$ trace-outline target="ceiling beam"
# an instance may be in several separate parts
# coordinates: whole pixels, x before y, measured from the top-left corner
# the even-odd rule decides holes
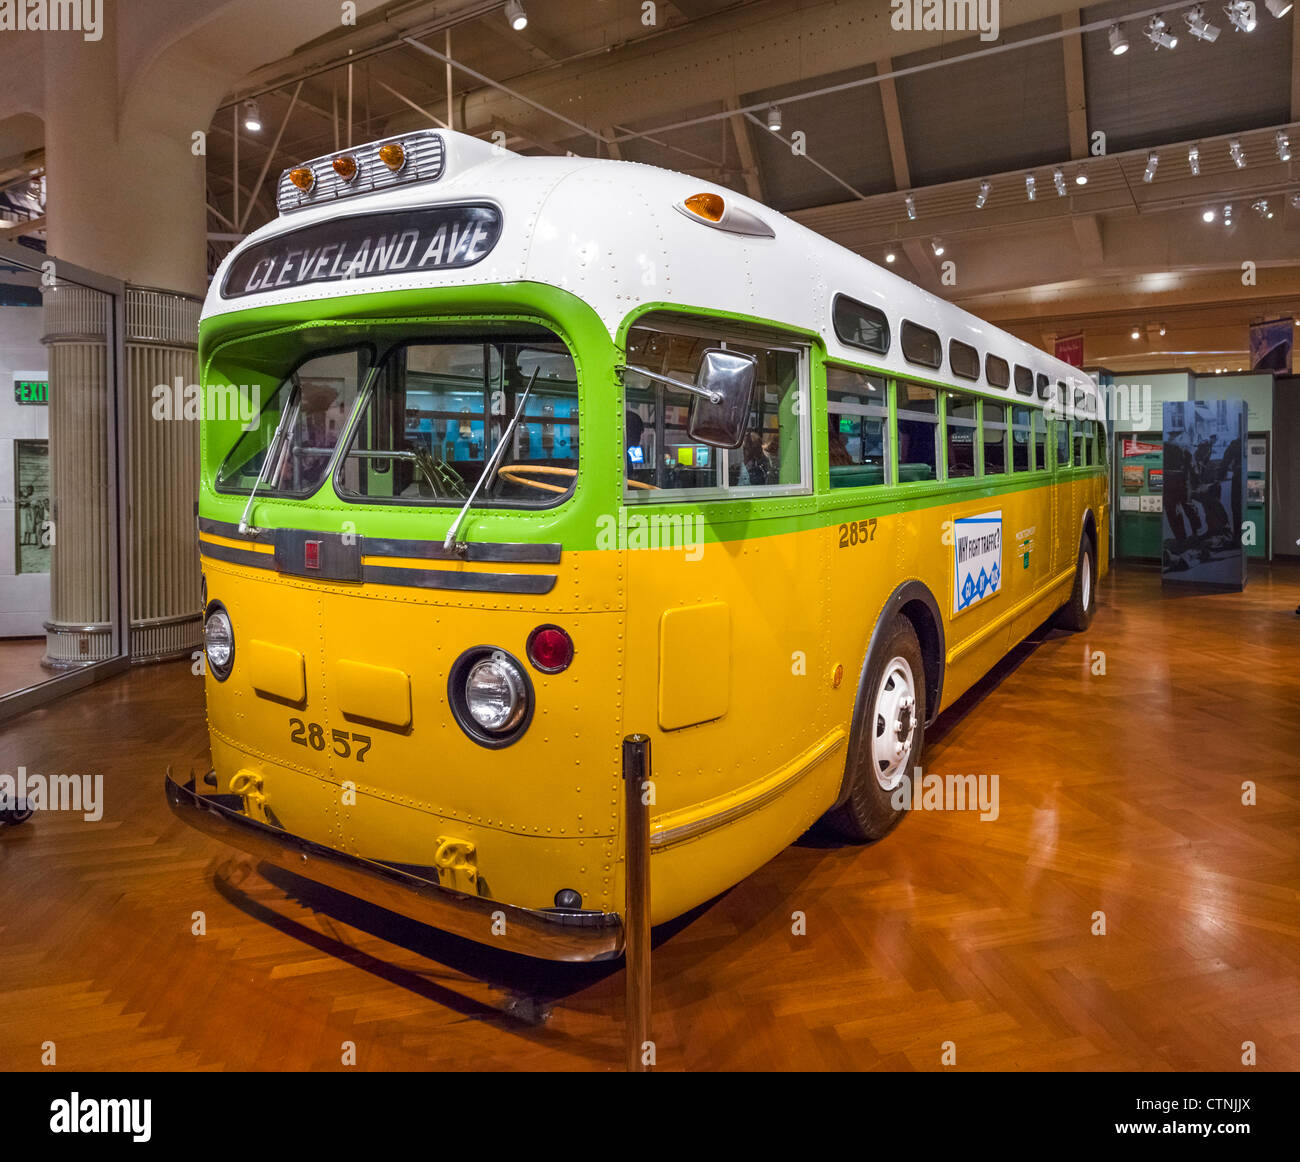
[[[729,122],[741,164],[747,192],[752,199],[766,203],[760,171],[748,121],[741,115],[737,114],[729,119]],[[738,109],[739,99],[733,95],[727,99],[726,107],[730,109]]]
[[[1081,262],[1084,267],[1099,269],[1104,266],[1105,258],[1104,250],[1098,217],[1094,214],[1073,216],[1071,223],[1079,250]]]
[[[1081,36],[1066,36],[1061,41],[1064,63],[1064,79],[1070,150],[1070,157],[1077,160],[1088,156],[1088,138],[1085,82]],[[1080,16],[1078,11],[1062,13],[1060,19],[1061,29],[1067,31],[1077,29],[1080,24]]]
[[[879,90],[896,190],[903,190],[911,188],[910,170],[901,118],[901,110],[894,79],[880,81]],[[876,70],[880,73],[892,72],[892,62],[889,57],[876,62]]]

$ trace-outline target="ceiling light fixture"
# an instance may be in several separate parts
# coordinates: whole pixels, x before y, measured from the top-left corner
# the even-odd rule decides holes
[[[1269,11],[1274,17],[1279,19],[1283,17],[1292,9],[1293,5],[1292,0],[1265,0],[1266,6]]]
[[[1026,175],[1025,182],[1027,199],[1033,202],[1036,198],[1036,177],[1031,173]]]
[[[1108,35],[1110,50],[1112,54],[1118,56],[1123,54],[1129,49],[1129,42],[1119,24],[1113,24],[1109,30]]]
[[[891,264],[895,262],[896,258],[896,254],[892,251],[888,251],[884,256],[887,264]]]
[[[945,248],[940,240],[936,238],[931,243],[933,252],[936,257],[942,256],[945,252]]]
[[[985,206],[988,196],[991,190],[991,183],[986,180],[981,181],[975,202],[975,207],[980,210]]]
[[[1155,14],[1149,20],[1145,30],[1146,37],[1153,45],[1157,51],[1162,47],[1173,50],[1177,44],[1177,37],[1169,33],[1167,23],[1160,14]]]
[[[1059,168],[1053,170],[1053,179],[1055,188],[1058,196],[1065,196],[1067,192],[1063,171]]]
[[[1230,227],[1232,224],[1232,208],[1231,204],[1225,204],[1223,212],[1223,223],[1225,227]]]
[[[1088,184],[1088,176],[1085,170],[1081,166],[1075,177],[1075,184],[1082,186]]]
[[[506,18],[512,29],[516,31],[521,31],[527,27],[528,19],[523,3],[519,0],[507,0],[505,7]]]
[[[1278,159],[1283,162],[1287,162],[1291,159],[1291,155],[1288,134],[1283,130],[1278,130],[1275,135],[1275,142]]]
[[[1252,208],[1262,219],[1273,219],[1274,213],[1270,207],[1267,199],[1259,199],[1252,203]]]
[[[1216,211],[1212,208],[1207,208],[1202,213],[1202,220],[1207,223],[1210,223],[1214,221],[1216,216]]]
[[[767,128],[772,132],[777,132],[781,130],[783,121],[782,112],[779,106],[772,105],[768,107],[766,120]]]
[[[1233,26],[1234,31],[1253,32],[1256,26],[1256,13],[1255,4],[1249,0],[1231,0],[1224,11],[1229,21]]]
[[[915,220],[917,216],[915,205],[915,201],[913,195],[909,194],[905,196],[905,204],[908,220]]]
[[[249,99],[244,102],[243,108],[244,116],[244,128],[250,132],[260,132],[262,128],[262,121],[260,107],[256,99]]]
[[[1206,20],[1203,5],[1198,4],[1184,14],[1184,19],[1188,26],[1189,32],[1192,36],[1211,44],[1218,38],[1221,30],[1216,26],[1209,24]]]
[[[1236,168],[1241,169],[1246,166],[1246,160],[1244,151],[1238,139],[1232,139],[1229,144],[1229,152]]]
[[[1135,341],[1140,339],[1140,331],[1136,328],[1134,328],[1131,333],[1131,339],[1135,340]]]
[[[1188,154],[1188,162],[1190,170],[1193,176],[1199,176],[1200,170],[1200,159],[1199,146],[1195,144],[1189,147]]]
[[[1159,157],[1157,152],[1153,151],[1148,153],[1146,165],[1143,176],[1143,180],[1146,184],[1152,182],[1155,176],[1159,161]]]

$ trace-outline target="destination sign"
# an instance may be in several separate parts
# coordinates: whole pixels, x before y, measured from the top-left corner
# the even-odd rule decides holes
[[[499,238],[502,224],[500,211],[490,204],[458,204],[354,216],[319,223],[260,242],[241,253],[229,267],[221,290],[227,299],[324,282],[348,281],[392,274],[460,268],[475,264],[491,252]]]

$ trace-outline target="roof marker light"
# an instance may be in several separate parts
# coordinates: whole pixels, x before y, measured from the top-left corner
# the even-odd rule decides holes
[[[389,143],[379,147],[377,152],[380,160],[388,169],[395,173],[401,170],[406,163],[406,151],[400,143]]]
[[[721,196],[711,193],[700,193],[688,197],[683,204],[692,213],[714,223],[721,221],[725,211],[725,202]]]
[[[332,167],[335,173],[345,182],[350,182],[355,179],[358,169],[356,159],[350,156],[345,155],[334,158],[332,162]]]
[[[315,183],[315,173],[310,167],[297,167],[290,171],[289,178],[293,185],[305,193],[310,191]]]

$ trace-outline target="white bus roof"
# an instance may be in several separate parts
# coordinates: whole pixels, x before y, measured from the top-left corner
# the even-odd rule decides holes
[[[526,157],[457,132],[436,131],[446,149],[443,176],[291,209],[246,238],[224,260],[206,296],[203,319],[267,305],[309,302],[362,292],[528,281],[563,288],[590,304],[613,337],[628,314],[647,303],[725,311],[812,331],[821,336],[829,357],[909,376],[956,382],[948,366],[949,340],[958,339],[980,354],[980,377],[969,385],[1017,400],[1015,389],[991,387],[985,379],[985,355],[992,354],[1095,396],[1095,385],[1088,375],[819,235],[753,199],[687,175],[637,163],[574,157]],[[392,273],[284,287],[226,298],[221,293],[230,265],[253,246],[304,227],[370,213],[470,202],[494,202],[503,216],[500,235],[490,253],[474,264],[458,268]],[[889,353],[877,354],[841,342],[832,324],[832,303],[839,293],[881,310],[889,321]],[[771,228],[772,238],[741,235],[709,225],[677,209],[687,197],[704,192],[719,194],[731,208],[747,211]],[[937,371],[905,361],[899,334],[904,319],[936,331],[943,343],[943,366]],[[343,152],[358,154],[374,145]]]

